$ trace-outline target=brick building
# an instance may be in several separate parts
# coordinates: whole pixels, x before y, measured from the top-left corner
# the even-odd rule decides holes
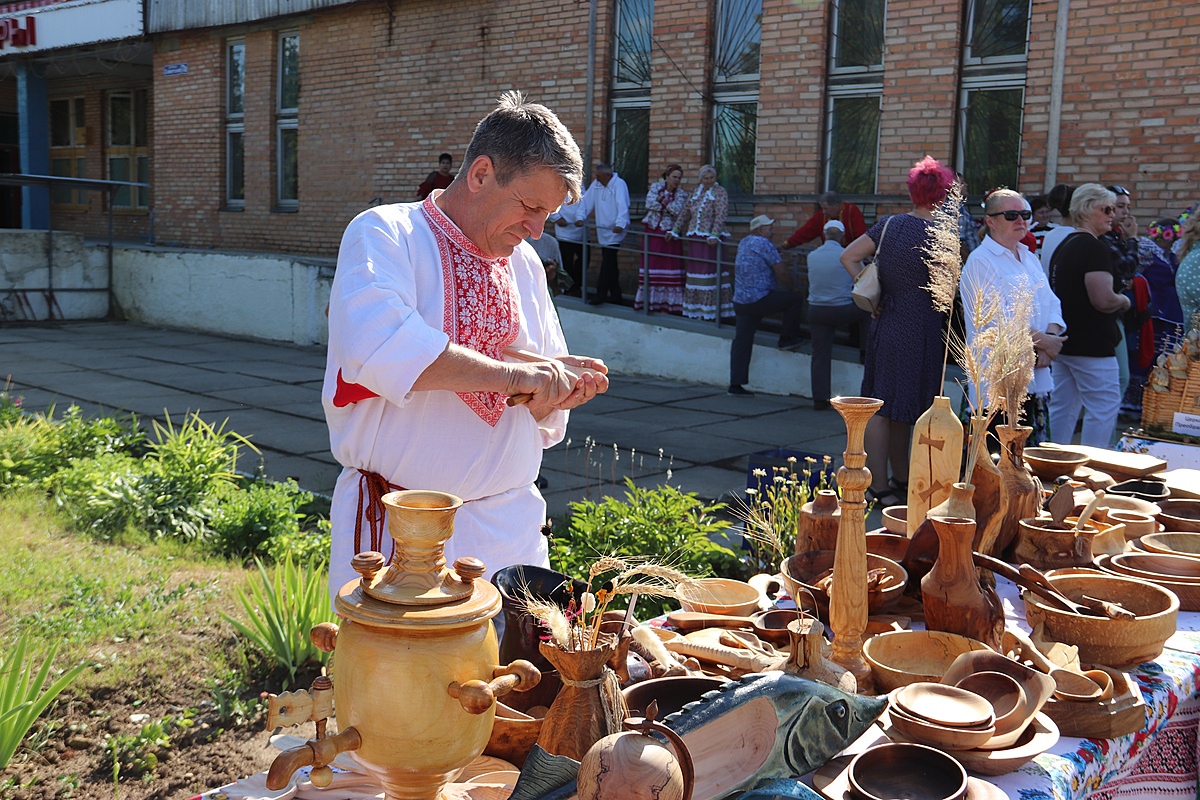
[[[611,158],[636,195],[670,162],[682,163],[690,186],[701,163],[712,161],[736,200],[737,222],[754,213],[771,213],[785,231],[811,213],[813,195],[830,188],[861,199],[868,213],[904,207],[904,179],[911,164],[927,152],[963,170],[974,193],[1001,183],[1035,194],[1056,183],[1099,180],[1129,187],[1139,219],[1180,211],[1197,199],[1200,104],[1194,103],[1200,22],[1179,3],[1140,0],[1115,8],[1102,0],[768,0],[609,0],[586,2],[391,0],[146,0],[143,32],[113,44],[29,50],[10,41],[0,54],[0,117],[36,131],[29,117],[49,113],[50,145],[42,164],[53,172],[123,180],[147,178],[153,188],[124,193],[117,235],[147,237],[194,247],[333,255],[345,223],[371,202],[408,200],[444,150],[460,159],[474,125],[504,89],[520,88],[557,111],[592,159]],[[58,193],[51,207],[55,227],[95,234],[106,226],[102,198]],[[0,26],[67,6],[98,5],[128,0],[0,2]],[[48,111],[23,106],[18,84],[32,75],[43,85]]]

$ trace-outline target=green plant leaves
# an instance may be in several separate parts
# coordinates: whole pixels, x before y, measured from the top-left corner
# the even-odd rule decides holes
[[[28,646],[28,634],[22,634],[6,658],[0,660],[0,770],[7,765],[16,749],[36,720],[49,705],[86,667],[81,664],[69,668],[50,685],[46,686],[57,647],[52,647],[35,672]]]

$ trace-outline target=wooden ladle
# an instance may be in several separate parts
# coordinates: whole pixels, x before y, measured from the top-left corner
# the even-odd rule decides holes
[[[975,565],[989,570],[1027,589],[1050,603],[1059,610],[1086,616],[1107,617],[1106,613],[1072,601],[1055,588],[1045,576],[1030,565],[1022,564],[1019,570],[1004,562],[987,555],[976,552],[972,554]]]
[[[761,639],[776,644],[787,643],[789,639],[786,623],[799,616],[799,611],[780,609],[775,609],[748,617],[722,615],[697,612],[675,611],[668,614],[666,620],[667,624],[679,630],[689,631],[712,627],[727,628],[751,627]]]

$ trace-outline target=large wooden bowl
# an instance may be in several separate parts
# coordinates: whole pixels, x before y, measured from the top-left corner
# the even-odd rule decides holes
[[[688,611],[731,616],[747,616],[758,610],[760,599],[758,590],[746,582],[724,578],[702,578],[683,582],[677,586],[676,591],[684,610]]]
[[[1126,510],[1133,511],[1153,517],[1157,517],[1162,511],[1159,505],[1137,497],[1109,494],[1102,499],[1099,505],[1104,508]],[[1081,511],[1080,498],[1077,494],[1076,501],[1076,512]]]
[[[825,590],[816,585],[821,576],[833,568],[836,550],[820,550],[803,552],[785,559],[780,566],[781,576],[789,594],[800,606],[806,599],[805,589],[811,592],[817,603],[819,615],[822,619],[828,619],[829,597]],[[867,553],[867,570],[884,569],[890,580],[884,588],[868,591],[868,614],[886,613],[902,596],[909,576],[901,565],[890,559],[871,553]]]
[[[1054,448],[1032,447],[1025,447],[1023,453],[1024,460],[1038,477],[1052,480],[1060,476],[1073,476],[1076,468],[1084,465],[1090,460],[1086,454],[1076,451]]]
[[[1056,682],[1052,677],[998,653],[989,650],[968,652],[958,657],[943,677],[943,683],[956,684],[968,676],[986,671],[1000,672],[1014,679],[1024,692],[1024,705],[1021,719],[1016,721],[1006,720],[1004,726],[997,725],[997,735],[984,746],[988,749],[1003,749],[1013,746],[1053,694],[1056,688]]]
[[[1200,532],[1200,500],[1190,499],[1170,499],[1157,502],[1161,509],[1158,519],[1169,531]]]
[[[891,533],[907,536],[907,505],[897,505],[884,508],[882,512],[883,524],[887,531]]]
[[[1097,556],[1096,566],[1106,573],[1123,577],[1129,577],[1147,581],[1170,591],[1175,594],[1179,601],[1181,611],[1200,611],[1200,582],[1176,580],[1164,575],[1150,575],[1143,573],[1132,574],[1126,569],[1115,568],[1112,563],[1112,556]],[[1165,555],[1153,553],[1135,553],[1141,555]],[[1133,555],[1136,551],[1131,551],[1125,555]]]
[[[1124,524],[1126,529],[1125,536],[1127,540],[1151,534],[1158,530],[1158,524],[1152,515],[1146,514],[1126,509],[1114,509],[1106,510],[1108,521],[1115,524]]]
[[[1030,625],[1044,624],[1047,636],[1055,641],[1077,646],[1080,661],[1122,669],[1149,661],[1161,654],[1165,642],[1175,631],[1180,602],[1174,593],[1146,581],[1103,574],[1051,574],[1050,581],[1065,595],[1078,602],[1083,595],[1119,603],[1137,616],[1132,620],[1112,619],[1080,615],[1059,610],[1031,593],[1024,593],[1026,617]]]
[[[866,545],[867,553],[881,556],[899,564],[903,561],[906,555],[911,541],[906,535],[884,532],[866,533]]]
[[[902,797],[918,800],[959,800],[967,795],[967,773],[957,761],[936,749],[919,744],[890,743],[876,746],[855,756],[848,769],[852,794],[865,800]]]
[[[991,651],[983,642],[952,633],[920,630],[889,632],[873,636],[866,641],[862,653],[871,666],[877,689],[881,692],[889,692],[897,688],[918,682],[939,682],[959,655],[975,650]]]
[[[1108,564],[1112,571],[1129,575],[1136,578],[1159,580],[1169,580],[1200,585],[1200,559],[1171,553],[1145,552],[1124,552],[1110,556]]]
[[[1141,543],[1145,549],[1154,552],[1194,557],[1200,557],[1200,532],[1161,532],[1141,535]]]

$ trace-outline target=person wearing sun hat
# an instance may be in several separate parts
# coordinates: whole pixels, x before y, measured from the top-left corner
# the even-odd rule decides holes
[[[739,243],[735,263],[735,283],[733,302],[736,319],[735,337],[731,346],[729,394],[747,396],[753,393],[743,387],[749,381],[749,368],[755,335],[763,317],[783,312],[784,317],[779,342],[780,349],[792,349],[802,341],[798,333],[803,297],[799,292],[778,287],[790,285],[790,279],[778,250],[772,240],[775,221],[766,215],[757,215],[750,222],[750,234]]]

